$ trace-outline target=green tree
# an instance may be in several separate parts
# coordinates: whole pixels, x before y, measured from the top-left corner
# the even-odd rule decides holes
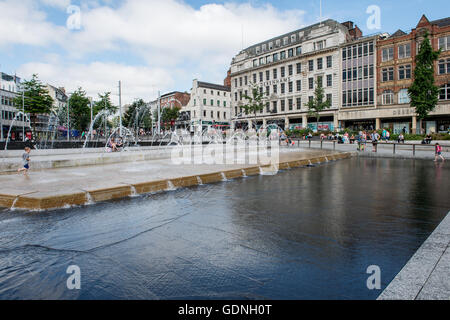
[[[37,74],[33,74],[32,79],[22,83],[23,99],[21,95],[17,96],[14,100],[14,104],[17,106],[21,106],[24,101],[24,107],[25,113],[31,114],[30,121],[34,137],[36,137],[36,130],[37,114],[46,114],[50,113],[53,105],[53,100],[48,91],[39,79]]]
[[[146,104],[145,103],[142,99],[140,99],[133,102],[123,116],[123,125],[129,128],[136,129],[135,127],[136,125],[140,126],[142,121],[141,120],[144,116],[144,112],[142,108],[144,108]]]
[[[422,129],[422,120],[428,116],[429,112],[433,111],[436,106],[438,101],[439,89],[435,84],[434,75],[434,64],[440,54],[440,50],[436,51],[432,48],[427,32],[422,43],[421,43],[418,55],[416,57],[416,65],[414,71],[414,81],[408,90],[411,101],[410,103],[415,109],[416,114],[420,121],[419,122],[420,134]]]
[[[179,117],[181,108],[177,107],[172,107],[174,108],[168,107],[166,108],[164,108],[161,113],[161,121],[166,124],[166,127],[169,128],[172,121],[176,121]]]
[[[316,119],[317,131],[320,118],[320,112],[321,112],[325,109],[330,107],[331,106],[331,102],[329,100],[325,99],[324,90],[322,86],[322,82],[317,79],[316,82],[316,88],[315,90],[313,99],[309,100],[305,105],[308,109],[308,111],[309,115],[314,116]]]
[[[103,94],[98,94],[100,100],[94,103],[94,113],[95,115],[104,110],[106,110],[108,115],[111,115],[118,111],[118,107],[113,105],[110,98],[111,92],[107,92]]]
[[[71,127],[77,130],[83,131],[89,128],[90,122],[91,113],[90,106],[90,101],[85,92],[80,86],[71,96],[69,100],[70,110]]]
[[[251,114],[253,114],[255,118],[255,124],[256,122],[257,112],[259,112],[263,110],[264,106],[264,94],[260,88],[256,85],[252,85],[251,92],[252,96],[251,97],[245,94],[243,96],[246,101],[246,104],[245,104],[241,107],[244,108],[246,115]]]

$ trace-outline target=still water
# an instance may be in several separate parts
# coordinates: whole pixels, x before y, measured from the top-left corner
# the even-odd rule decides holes
[[[274,176],[258,176],[77,208],[35,213],[5,210],[0,212],[0,299],[375,299],[399,271],[450,210],[450,171],[448,166],[426,161],[354,158],[310,168],[301,168],[281,172]],[[367,268],[370,264],[381,267],[381,290],[367,290]],[[81,290],[68,290],[66,269],[75,264],[81,269]]]

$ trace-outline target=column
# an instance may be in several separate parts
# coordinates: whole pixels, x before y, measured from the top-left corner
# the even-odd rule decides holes
[[[376,118],[376,128],[374,129],[378,130],[381,129],[381,123],[380,118]]]
[[[416,134],[418,133],[417,130],[417,118],[418,117],[414,116],[412,118],[412,134]]]
[[[335,113],[333,118],[334,122],[334,131],[338,131],[340,128],[339,129],[338,113]]]
[[[289,118],[287,117],[285,117],[285,130],[289,130]]]
[[[303,128],[307,128],[308,124],[308,119],[306,114],[304,115],[302,115],[302,126]]]

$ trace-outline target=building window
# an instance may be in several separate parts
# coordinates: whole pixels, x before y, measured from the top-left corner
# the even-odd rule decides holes
[[[293,99],[288,99],[288,107],[289,111],[292,111],[293,109]]]
[[[394,103],[394,94],[392,90],[385,90],[382,95],[382,104],[385,105],[390,105]]]
[[[317,76],[317,82],[322,88],[323,86],[323,77],[321,76]]]
[[[289,49],[288,52],[288,56],[289,58],[294,56],[294,49]]]
[[[270,113],[270,102],[267,102],[266,105],[266,113]]]
[[[331,87],[332,85],[332,75],[327,75],[327,87]]]
[[[442,100],[450,100],[450,83],[447,83],[447,84],[441,87],[440,92],[439,99]]]
[[[323,58],[318,58],[317,61],[317,69],[320,70],[323,68]]]
[[[248,85],[248,76],[245,76],[244,79],[244,84],[247,85]]]
[[[277,79],[277,69],[273,69],[273,79]]]
[[[382,61],[384,62],[388,61],[393,60],[393,56],[394,48],[392,47],[390,48],[384,48],[382,51]]]
[[[296,83],[296,87],[298,92],[302,91],[301,90],[301,80],[297,80]]]
[[[203,105],[206,105],[206,99],[203,99]],[[235,93],[236,97],[236,102],[237,100],[237,92]]]
[[[406,104],[410,103],[410,98],[408,93],[408,89],[401,89],[398,94],[398,95],[399,104]]]
[[[273,113],[277,113],[277,101],[273,101],[272,106],[273,104],[273,110],[272,111]]]
[[[406,44],[398,46],[398,59],[402,59],[411,57],[411,44],[409,43],[407,44]]]
[[[297,56],[302,54],[302,48],[303,47],[299,46],[297,47],[296,48],[296,54]]]
[[[282,78],[285,77],[285,67],[281,67],[281,76]]]
[[[268,86],[266,86],[266,95],[269,96],[270,94],[270,87]]]
[[[300,74],[301,72],[301,63],[297,63],[296,66],[296,70],[297,74]]]
[[[280,54],[280,59],[282,60],[286,59],[286,52],[284,51],[283,50]]]
[[[297,97],[299,98],[296,98],[296,109],[299,110],[301,109],[301,97]]]
[[[411,65],[406,65],[404,66],[400,66],[399,69],[399,80],[410,79],[411,79]]]
[[[273,55],[273,62],[277,62],[279,59],[279,55],[280,54],[276,53],[274,54]]]
[[[446,51],[450,50],[450,36],[445,36],[447,37],[443,37],[439,38],[438,45],[439,43],[439,49],[443,50],[441,51]]]
[[[440,75],[450,73],[450,58],[446,59],[448,60],[439,60],[439,67],[438,65],[439,73]]]
[[[273,85],[273,93],[276,94],[277,94],[277,85]]]
[[[289,82],[288,85],[289,94],[290,93],[294,92],[293,91],[293,82]]]
[[[263,80],[263,72],[259,72],[259,81],[262,82]]]
[[[332,66],[332,56],[328,56],[326,57],[327,61],[327,68],[331,68]]]
[[[272,56],[268,55],[270,56],[266,56],[266,63],[272,63],[273,61],[272,60]]]
[[[237,83],[238,79],[237,78],[233,79],[236,81],[234,81],[235,83],[235,87],[238,87],[238,81]],[[205,95],[206,94],[206,90],[204,90]]]
[[[342,59],[343,61],[347,60],[347,50],[345,47],[342,51]]]
[[[226,106],[226,101],[223,101],[223,106],[226,107],[227,105]]]
[[[309,89],[311,90],[314,89],[314,79],[312,78],[310,78],[308,79],[309,83],[308,81],[309,85]]]
[[[281,112],[284,112],[285,110],[285,100],[283,100],[285,99],[281,100]]]
[[[319,41],[314,43],[315,47],[315,50],[320,50],[324,49],[325,45],[325,41],[323,40],[321,41]]]
[[[386,68],[382,69],[382,80],[383,82],[392,81],[394,80],[394,68],[392,67],[388,68]]]
[[[293,65],[289,65],[288,68],[288,72],[289,76],[292,76],[293,74]]]
[[[347,105],[347,93],[348,92],[344,91],[342,93],[342,103],[343,107],[346,107]]]
[[[342,72],[343,77],[342,78],[343,82],[346,82],[347,80],[347,70],[343,70],[343,74]]]
[[[214,100],[211,99],[210,101],[210,105],[213,106],[214,106]]]
[[[309,67],[309,71],[314,71],[314,61],[313,60],[309,60],[308,63]]]
[[[332,94],[327,94],[326,96],[326,100],[329,101],[331,107],[332,103]]]
[[[282,83],[281,86],[281,94],[284,94],[285,92],[285,83]]]
[[[253,75],[253,83],[256,83],[257,81],[257,76],[255,72]]]
[[[270,70],[267,70],[266,73],[266,81],[269,81],[270,79]]]
[[[243,87],[242,86],[243,84],[243,80],[241,76],[239,79],[239,86]]]

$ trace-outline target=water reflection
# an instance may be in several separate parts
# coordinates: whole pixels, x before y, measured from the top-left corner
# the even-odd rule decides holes
[[[447,191],[450,187],[449,170],[445,165],[437,166],[427,161],[406,161],[382,159],[352,159],[325,164],[317,167],[284,171],[275,176],[259,176],[90,206],[35,214],[4,211],[0,213],[0,298],[83,299],[169,299],[225,298],[246,299],[264,298],[278,299],[375,299],[381,291],[369,291],[366,287],[366,267],[374,264],[381,267],[383,288],[387,285],[450,209]],[[81,267],[83,289],[71,291],[66,288],[66,268],[73,263]]]

